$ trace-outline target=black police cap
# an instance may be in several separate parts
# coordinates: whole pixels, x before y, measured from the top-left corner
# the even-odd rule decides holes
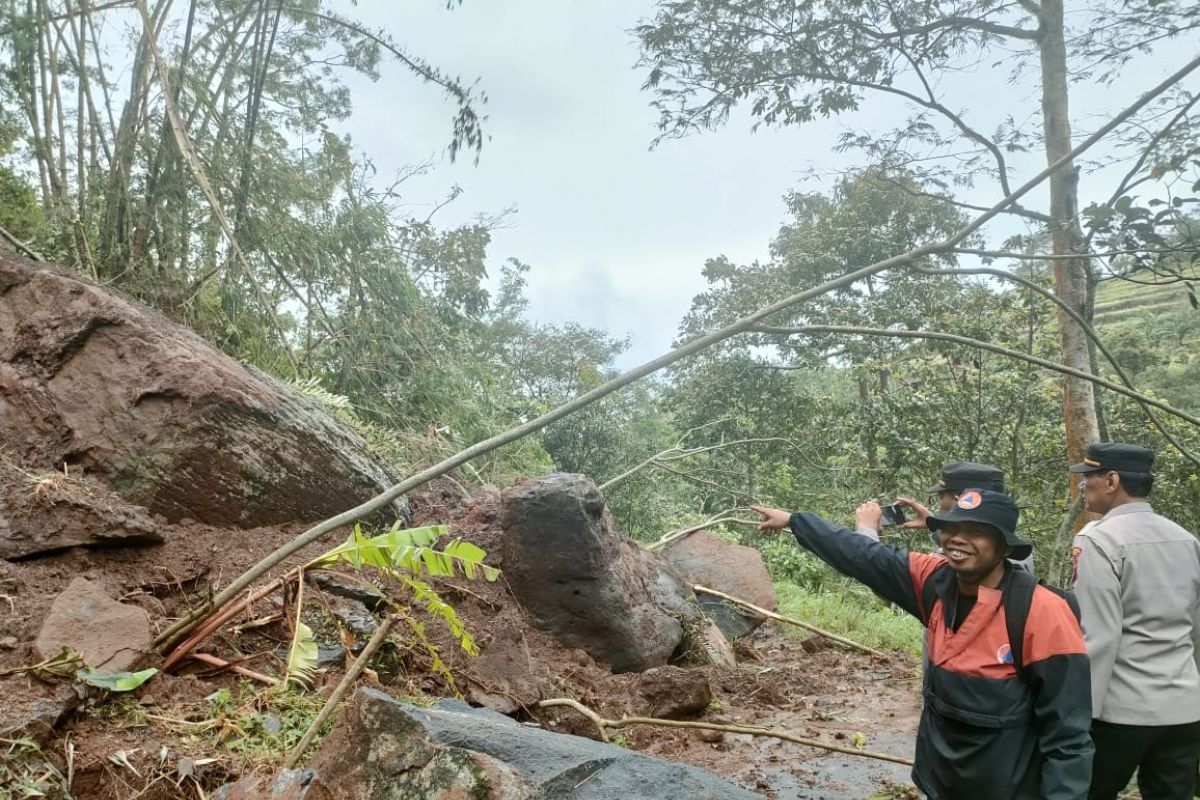
[[[1156,454],[1151,449],[1137,445],[1124,443],[1094,443],[1088,446],[1086,456],[1083,462],[1069,467],[1071,473],[1086,473],[1098,471],[1111,471],[1150,474]]]
[[[949,462],[943,466],[938,482],[928,490],[930,494],[946,491],[957,493],[970,488],[985,488],[1000,492],[1005,492],[1005,479],[1004,472],[998,468],[990,465],[972,462]]]

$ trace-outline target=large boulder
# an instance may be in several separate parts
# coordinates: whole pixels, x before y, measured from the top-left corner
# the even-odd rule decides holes
[[[556,474],[506,489],[502,500],[503,562],[505,577],[518,601],[531,614],[536,625],[556,637],[565,646],[582,649],[617,672],[640,671],[665,664],[684,639],[686,623],[699,624],[700,615],[684,580],[660,557],[642,549],[616,531],[599,491],[587,477],[575,474]]]
[[[541,800],[678,800],[750,800],[759,796],[698,769],[643,756],[620,747],[524,725],[490,710],[474,709],[459,701],[442,700],[430,709],[400,702],[377,690],[362,688],[311,762],[324,784],[336,788],[338,796],[363,800],[389,800],[402,797],[414,800],[521,800],[526,797]]]
[[[371,498],[392,482],[385,470],[365,456],[364,441],[316,403],[211,348],[195,334],[106,287],[99,286],[66,269],[0,254],[0,439],[13,463],[34,470],[70,469],[99,477],[126,499],[172,521],[187,518],[211,524],[246,527],[325,518]]]
[[[773,612],[778,604],[773,584],[760,552],[755,548],[734,544],[704,529],[669,544],[662,555],[693,585],[698,584],[741,599]],[[701,608],[714,620],[729,639],[737,639],[750,633],[763,622],[763,617],[745,612],[735,605],[705,593],[697,593]]]

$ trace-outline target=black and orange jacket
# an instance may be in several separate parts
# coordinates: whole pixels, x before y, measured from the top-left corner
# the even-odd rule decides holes
[[[1023,647],[1027,679],[1022,681],[1012,663],[1002,598],[1008,575],[999,590],[980,586],[976,602],[956,632],[950,628],[959,593],[956,578],[941,556],[907,552],[866,538],[806,512],[791,516],[791,528],[798,542],[837,570],[856,579],[927,624],[929,662],[924,681],[924,704],[917,741],[912,780],[932,800],[967,798],[974,800],[1081,800],[1087,796],[1091,772],[1092,746],[1089,733],[1091,718],[1089,665],[1080,626],[1064,600],[1042,587],[1036,589],[1026,624]],[[930,609],[921,608],[925,585],[932,580],[935,599]]]

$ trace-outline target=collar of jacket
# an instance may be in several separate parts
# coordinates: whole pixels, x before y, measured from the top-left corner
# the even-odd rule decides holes
[[[1136,501],[1117,506],[1109,510],[1098,522],[1102,522],[1116,516],[1137,513],[1153,513],[1150,503],[1142,501]]]
[[[950,623],[949,616],[960,592],[957,581],[957,577],[953,570],[947,565],[936,572],[931,580],[937,581],[934,585],[935,600],[940,599],[943,605],[943,612],[946,617],[943,621],[948,627]],[[977,604],[993,592],[1002,596],[1008,585],[1013,569],[1011,562],[1006,561],[1004,576],[999,586],[995,588],[983,586],[978,587]],[[986,606],[987,602],[981,604]]]

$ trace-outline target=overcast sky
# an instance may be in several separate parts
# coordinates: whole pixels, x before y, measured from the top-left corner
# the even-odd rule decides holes
[[[382,80],[351,79],[355,112],[346,130],[386,175],[432,158],[439,163],[429,174],[406,185],[412,202],[433,204],[457,184],[464,193],[435,218],[447,226],[512,207],[518,210],[510,227],[496,232],[490,258],[493,274],[508,256],[530,264],[531,314],[538,321],[574,321],[631,338],[631,350],[620,363],[631,366],[666,351],[691,298],[705,287],[700,272],[706,258],[723,254],[740,263],[765,257],[768,242],[783,219],[782,197],[789,189],[826,190],[833,180],[801,182],[806,169],[833,170],[853,164],[852,157],[833,153],[836,136],[850,124],[881,129],[898,119],[899,107],[877,103],[853,117],[779,130],[750,131],[751,120],[737,117],[722,130],[650,146],[656,132],[651,96],[640,89],[645,73],[634,69],[639,50],[628,30],[654,11],[651,0],[468,0],[453,11],[437,0],[363,0],[350,12],[448,72],[478,81],[488,96],[485,145],[477,165],[469,158],[452,165],[445,156],[453,107],[432,88],[420,85],[395,64],[384,64]],[[972,110],[985,131],[1010,112],[1024,125],[1041,125],[1033,87],[1005,88],[1004,73],[986,71],[958,78],[961,102],[979,102]],[[1077,131],[1108,112],[1100,106],[1117,92],[1082,91],[1073,96]],[[1179,58],[1134,65],[1143,88]],[[1029,175],[1041,166],[1035,152]]]

